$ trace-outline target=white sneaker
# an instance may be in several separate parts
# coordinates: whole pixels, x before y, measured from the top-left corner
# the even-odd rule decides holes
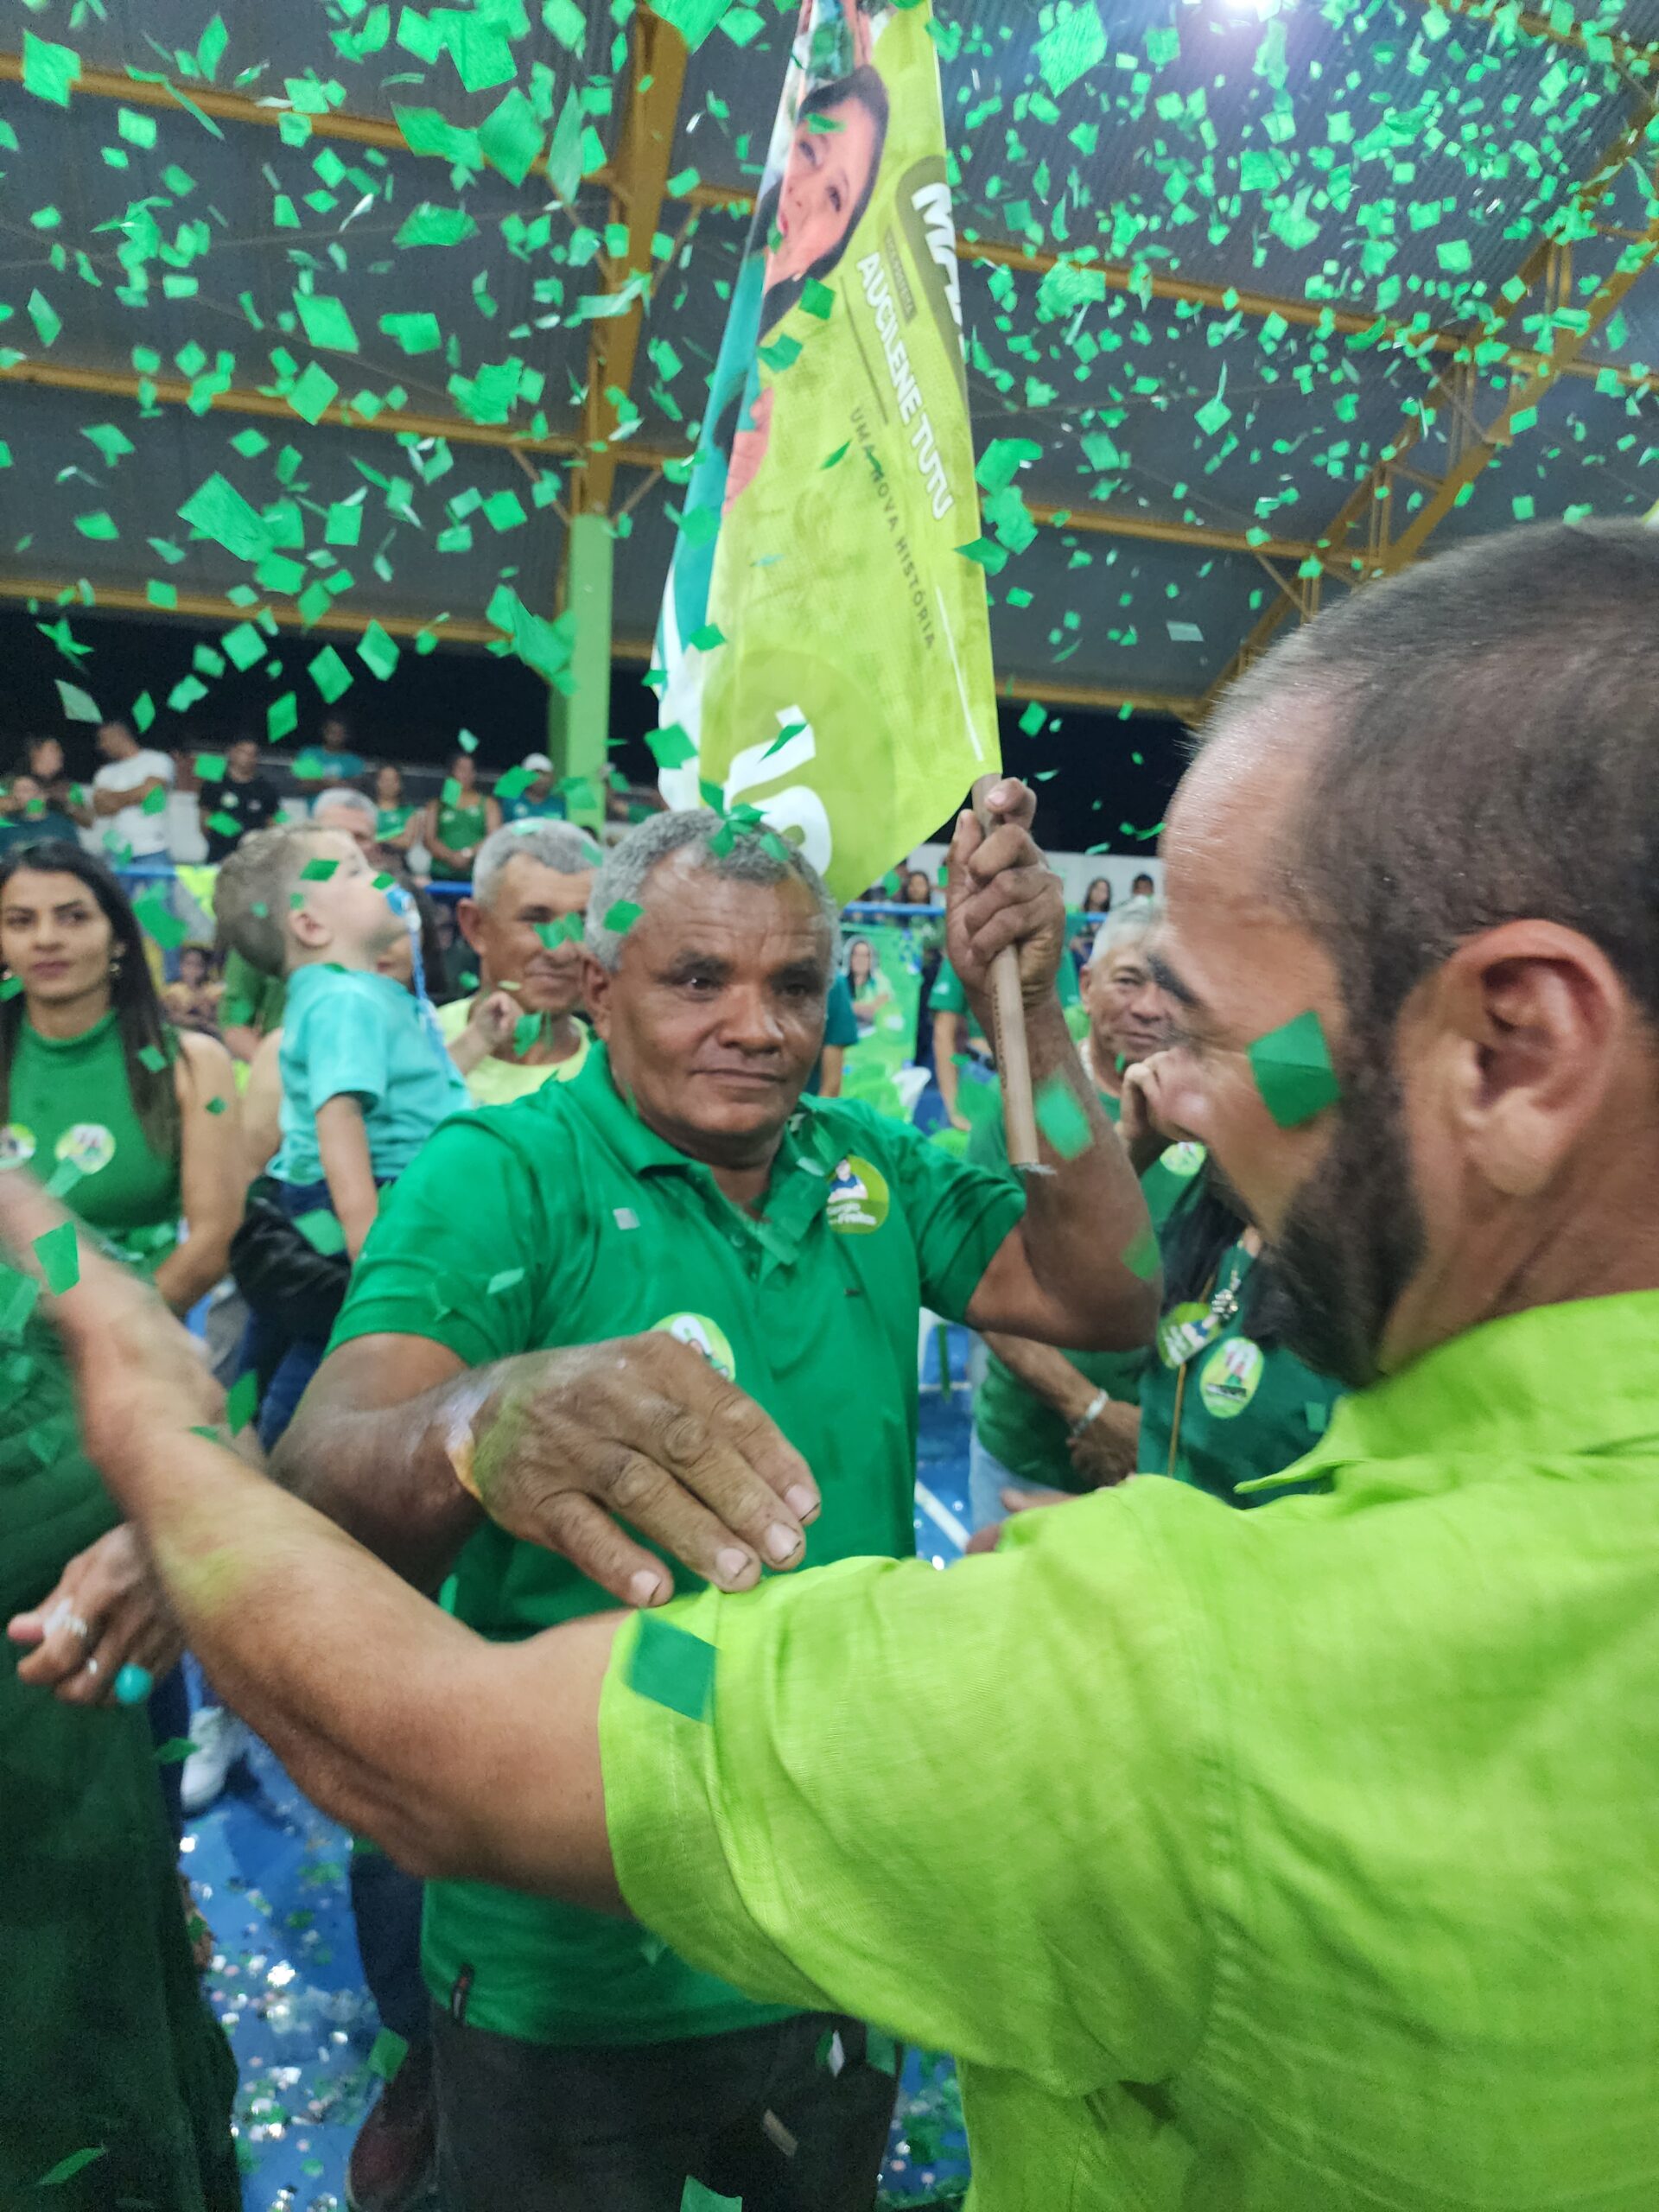
[[[246,1726],[225,1708],[206,1707],[193,1714],[188,1736],[196,1747],[186,1760],[181,1777],[181,1801],[184,1815],[193,1818],[207,1809],[222,1793],[232,1768],[246,1756],[251,1739]]]

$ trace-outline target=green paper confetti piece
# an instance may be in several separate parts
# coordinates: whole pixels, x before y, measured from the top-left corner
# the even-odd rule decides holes
[[[423,245],[448,247],[476,236],[479,228],[474,218],[462,208],[441,207],[425,201],[417,206],[404,220],[394,238],[394,245],[398,248]]]
[[[88,693],[80,688],[60,678],[54,678],[66,720],[96,725],[104,719],[96,702]]]
[[[513,1049],[521,1058],[529,1052],[537,1040],[541,1032],[541,1017],[532,1014],[527,1014],[519,1017],[515,1023],[513,1032]]]
[[[713,621],[705,624],[690,634],[686,643],[692,648],[704,652],[713,652],[726,643],[725,634]]]
[[[647,741],[659,767],[671,770],[696,758],[696,747],[682,725],[676,721],[647,733]]]
[[[148,793],[140,803],[140,812],[154,817],[165,813],[168,802],[168,793],[165,785],[159,785]],[[185,683],[194,685],[196,696],[205,696],[206,687],[194,678],[186,678]],[[175,687],[175,691],[183,687]]]
[[[501,1295],[524,1280],[526,1273],[524,1268],[503,1270],[492,1277],[486,1286],[486,1295],[493,1297]]]
[[[16,976],[8,976],[0,981],[0,1001],[3,1001],[19,995],[23,989],[22,980]]]
[[[133,902],[135,914],[146,931],[156,943],[168,950],[175,949],[183,942],[188,932],[186,922],[170,908],[164,891],[153,890],[139,893]],[[165,1059],[158,1058],[158,1068],[166,1065]],[[152,1046],[143,1050],[153,1052],[157,1049]]]
[[[894,2037],[873,2026],[867,2029],[866,2063],[871,2069],[895,2076],[898,2071],[898,2049]]]
[[[380,873],[372,877],[372,885],[374,889],[383,893],[391,888],[396,880],[394,876],[388,873]]]
[[[393,2081],[404,2064],[409,2048],[407,2040],[394,2031],[382,2026],[368,2055],[367,2064],[369,2071],[388,2084]]]
[[[358,655],[377,677],[385,680],[394,673],[400,658],[400,650],[397,644],[377,621],[372,621],[357,645]]]
[[[328,880],[336,873],[340,864],[339,861],[318,856],[306,861],[300,871],[299,880],[321,882]]]
[[[604,917],[603,927],[607,931],[625,935],[641,917],[643,910],[639,905],[627,901],[620,901],[611,906]]]
[[[339,395],[340,385],[315,361],[309,364],[299,379],[284,395],[288,405],[306,422],[315,426]]]
[[[67,1220],[32,1239],[33,1249],[41,1268],[48,1292],[55,1296],[70,1290],[80,1281],[75,1224]]]
[[[48,2188],[60,2185],[107,2154],[105,2145],[80,2149],[68,2155],[41,2177],[34,2185],[37,2188]]]
[[[1249,1044],[1248,1055],[1259,1093],[1276,1126],[1293,1128],[1309,1121],[1339,1098],[1340,1090],[1319,1014],[1310,1008],[1290,1022]]]
[[[261,560],[271,550],[271,533],[262,518],[223,476],[215,473],[176,511],[180,518],[238,557],[249,561]]]
[[[294,1218],[294,1226],[315,1250],[326,1256],[332,1256],[345,1251],[346,1242],[345,1232],[336,1215],[327,1207],[318,1207]]]
[[[743,2212],[742,2198],[721,2196],[691,2177],[688,2177],[684,2183],[680,2212]]]
[[[1126,1268],[1141,1281],[1150,1281],[1158,1274],[1160,1263],[1160,1249],[1155,1232],[1148,1226],[1141,1229],[1120,1256]]]
[[[709,1718],[714,1697],[716,1656],[715,1647],[649,1612],[639,1616],[637,1637],[629,1662],[628,1684],[637,1694],[691,1719],[705,1723]]]
[[[836,296],[833,289],[815,278],[809,278],[804,285],[800,302],[803,310],[820,320],[828,321],[833,311]]]
[[[849,441],[834,451],[819,464],[820,470],[827,470],[838,465],[845,457],[850,449],[851,442]]]
[[[215,782],[222,780],[226,772],[226,758],[220,753],[205,752],[197,755],[195,762],[195,773],[202,782]]]
[[[308,664],[308,673],[326,703],[333,704],[350,688],[353,679],[350,671],[334,647],[330,645],[323,648]]]
[[[257,1406],[258,1389],[257,1375],[251,1370],[237,1380],[227,1395],[226,1409],[226,1424],[233,1435],[246,1427],[253,1420]]]
[[[1092,1128],[1087,1112],[1065,1079],[1058,1075],[1049,1077],[1037,1090],[1033,1103],[1037,1126],[1053,1149],[1065,1160],[1071,1160],[1089,1149],[1094,1141]]]
[[[378,328],[394,340],[406,355],[416,355],[436,351],[442,343],[442,333],[436,316],[429,311],[388,313],[379,316]]]
[[[1303,1409],[1304,1418],[1310,1430],[1316,1434],[1323,1434],[1329,1427],[1332,1409],[1329,1404],[1323,1401],[1309,1401],[1305,1403]]]
[[[1018,727],[1024,734],[1033,737],[1041,733],[1046,720],[1046,710],[1041,702],[1034,701],[1027,705],[1019,720]]]
[[[157,1764],[167,1765],[182,1764],[200,1748],[187,1737],[166,1739],[155,1750],[154,1758]],[[192,1433],[202,1435],[210,1440],[219,1441],[215,1430],[194,1428]]]
[[[25,91],[37,98],[67,108],[70,104],[70,93],[81,77],[80,57],[73,48],[41,39],[26,29],[22,35],[22,81]]]
[[[228,1102],[225,1097],[217,1096],[208,1099],[206,1103],[206,1110],[215,1116],[222,1115],[227,1110]]]
[[[359,341],[349,315],[341,302],[334,296],[302,293],[294,294],[294,303],[308,342],[315,347],[355,352],[359,350]]]
[[[140,1049],[137,1057],[142,1066],[153,1074],[159,1074],[168,1064],[168,1055],[159,1047],[153,1046],[145,1046]]]

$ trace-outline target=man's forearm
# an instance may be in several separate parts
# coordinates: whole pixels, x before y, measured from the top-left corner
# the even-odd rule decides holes
[[[1027,1206],[1021,1233],[1031,1274],[1048,1295],[1092,1332],[1077,1341],[1107,1349],[1129,1349],[1150,1340],[1158,1310],[1158,1262],[1147,1206],[1131,1164],[1082,1065],[1056,996],[1027,1010],[1027,1027],[1033,1090],[1039,1099],[1054,1083],[1062,1084],[1086,1122],[1088,1141],[1059,1148],[1040,1126],[1057,1118],[1052,1110],[1039,1116],[1043,1173],[1025,1177]]]
[[[435,1592],[483,1516],[456,1478],[448,1440],[464,1433],[468,1411],[487,1394],[493,1370],[473,1370],[397,1403],[357,1410],[328,1403],[326,1369],[302,1405],[272,1457],[272,1472],[278,1482],[352,1536],[407,1581],[426,1592]]]
[[[1065,1355],[1058,1349],[1029,1338],[986,1331],[983,1339],[988,1350],[1028,1389],[1070,1424],[1080,1418],[1096,1395],[1095,1388]]]
[[[502,1656],[397,1578],[321,1516],[250,1470],[221,1446],[193,1433],[154,1453],[139,1479],[124,1481],[121,1502],[143,1532],[179,1624],[219,1692],[257,1728],[307,1796],[344,1825],[379,1842],[397,1861],[417,1874],[535,1874],[499,1855],[511,1847],[515,1822],[490,1782],[485,1715],[502,1703],[505,1684],[493,1679],[493,1662]],[[487,1803],[496,1802],[503,1833],[499,1846],[486,1827]]]

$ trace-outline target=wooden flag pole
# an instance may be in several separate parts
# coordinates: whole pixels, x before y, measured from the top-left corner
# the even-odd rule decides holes
[[[1035,1118],[1029,1053],[1017,949],[1008,946],[996,955],[990,969],[995,1052],[1000,1078],[1009,1162],[1017,1170],[1028,1171],[1040,1167],[1040,1151]],[[971,804],[981,830],[988,836],[1001,820],[986,806],[985,796],[993,786],[1004,779],[999,775],[979,778],[972,788]]]

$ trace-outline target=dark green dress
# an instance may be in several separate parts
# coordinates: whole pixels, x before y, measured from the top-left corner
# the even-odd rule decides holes
[[[238,2212],[241,2192],[228,2126],[236,2065],[201,1993],[191,1953],[146,1710],[74,1707],[17,1680],[18,1648],[0,1640],[0,2212],[48,2202],[60,2212],[105,2212],[118,2205],[172,2212]],[[119,1516],[78,1443],[72,1388],[54,1332],[39,1316],[20,1318],[30,1289],[13,1270],[0,1265],[0,1623],[42,1602],[70,1560],[116,1525]],[[13,1111],[29,1113],[49,1174],[60,1120],[118,1121],[127,1141],[103,1169],[108,1199],[138,1201],[156,1163],[83,1067],[68,1087],[73,1108],[50,1113],[32,1068],[14,1070]],[[41,2196],[35,2185],[65,2159],[94,2148],[104,2153]],[[118,1203],[104,1226],[118,1238],[132,1227]],[[109,1049],[101,1033],[76,1045],[98,1059]],[[83,1203],[99,1179],[92,1175],[74,1193]]]

